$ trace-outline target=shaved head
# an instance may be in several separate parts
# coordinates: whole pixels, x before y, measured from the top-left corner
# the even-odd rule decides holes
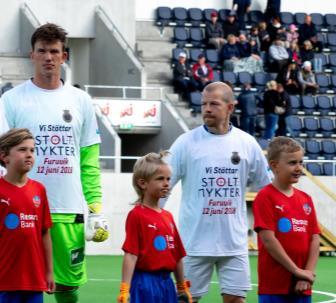
[[[206,85],[203,91],[203,98],[205,94],[213,93],[216,92],[216,94],[220,94],[223,101],[227,103],[230,103],[235,101],[234,97],[233,92],[230,86],[222,82],[213,82],[207,85]]]

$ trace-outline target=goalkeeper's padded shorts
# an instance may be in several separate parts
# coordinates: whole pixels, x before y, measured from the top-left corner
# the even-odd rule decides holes
[[[86,265],[84,253],[85,249],[84,223],[53,223],[51,230],[51,234],[53,251],[54,278],[56,283],[68,286],[79,286],[87,282]]]
[[[170,274],[170,272],[164,271],[151,272],[141,271],[135,270],[131,283],[130,294],[130,303],[158,303],[156,302],[165,303],[177,303],[177,295],[175,286]]]

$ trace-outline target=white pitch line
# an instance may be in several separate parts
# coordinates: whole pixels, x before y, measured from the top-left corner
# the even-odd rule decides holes
[[[327,301],[315,302],[318,303],[336,303],[336,294],[328,292],[319,291],[315,290],[313,290],[313,293],[319,294],[331,297],[332,299]],[[105,281],[114,282],[120,282],[120,279],[104,279],[94,278],[90,278],[89,281],[96,282],[101,282]],[[218,284],[218,281],[211,281],[211,284]],[[253,284],[253,283],[250,285],[254,286],[258,286],[258,284]]]

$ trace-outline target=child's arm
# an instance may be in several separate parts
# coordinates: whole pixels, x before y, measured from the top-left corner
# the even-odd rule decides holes
[[[42,238],[45,256],[46,264],[46,276],[47,286],[48,290],[47,293],[53,293],[55,290],[55,282],[53,276],[53,270],[52,249],[52,244],[51,240],[50,231],[49,229],[45,229],[42,234]]]
[[[122,281],[120,285],[120,291],[119,295],[117,299],[117,302],[122,303],[126,303],[128,302],[130,287],[131,282],[135,267],[138,257],[135,255],[126,252],[123,259],[122,272]]]
[[[314,282],[314,274],[312,270],[308,269],[301,269],[297,267],[297,265],[293,262],[284,249],[281,244],[275,236],[273,231],[264,229],[259,231],[259,236],[269,254],[279,263],[287,270],[300,280],[307,280],[310,282]]]
[[[183,296],[187,298],[189,302],[190,303],[192,303],[192,296],[189,289],[190,285],[189,281],[186,281],[184,278],[184,273],[182,259],[180,259],[177,264],[174,274],[176,282],[178,296]]]
[[[305,269],[310,270],[314,273],[315,269],[319,255],[319,253],[320,239],[318,234],[314,234],[311,241],[310,246],[308,257]],[[296,284],[295,289],[296,292],[301,293],[311,288],[311,283],[310,283],[306,281],[299,280]]]

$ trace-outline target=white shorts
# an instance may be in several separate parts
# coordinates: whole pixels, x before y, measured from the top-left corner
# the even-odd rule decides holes
[[[246,297],[247,291],[251,289],[250,278],[250,271],[248,255],[240,255],[236,256],[223,256],[217,257],[195,256],[188,256],[184,258],[184,269],[186,278],[191,281],[191,286],[190,290],[193,297],[195,298],[199,298],[205,295],[208,291],[214,267],[216,267],[221,293],[222,294],[226,294],[243,297]]]

